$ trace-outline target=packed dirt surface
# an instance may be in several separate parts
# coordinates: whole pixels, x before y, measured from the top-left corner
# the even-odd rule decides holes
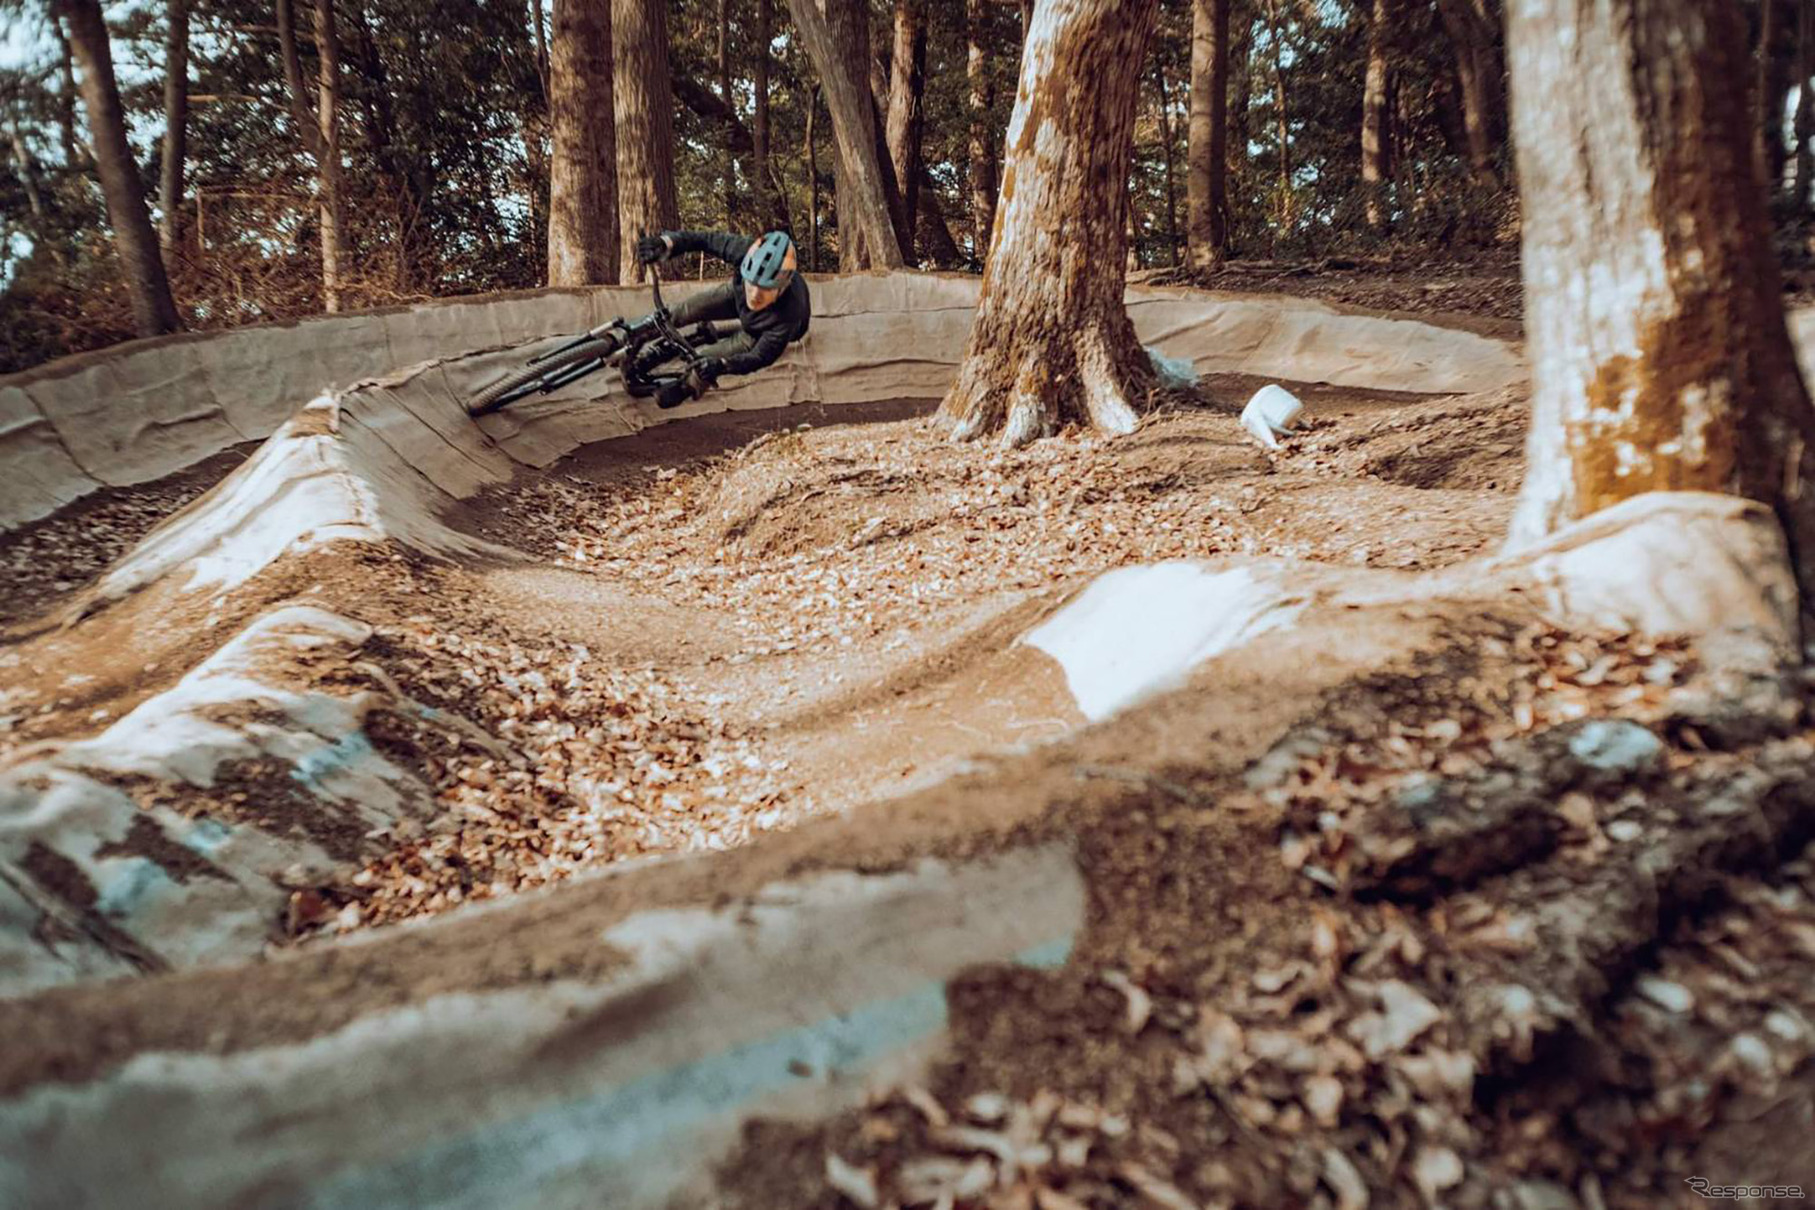
[[[755,835],[929,784],[995,747],[1056,738],[1079,724],[1056,665],[1036,651],[1003,648],[1051,607],[1052,596],[1119,565],[1225,554],[1277,553],[1324,561],[1407,568],[1436,567],[1486,550],[1504,529],[1511,501],[1505,490],[1448,488],[1441,473],[1413,488],[1318,462],[1321,449],[1398,448],[1398,398],[1311,388],[1314,441],[1269,458],[1232,421],[1252,383],[1209,383],[1206,406],[1154,415],[1134,437],[1114,441],[1078,436],[1008,453],[950,443],[923,401],[719,416],[597,447],[462,508],[456,522],[491,541],[538,556],[533,567],[425,568],[381,633],[382,663],[412,695],[501,734],[508,718],[523,766],[507,768],[498,752],[423,728],[385,735],[383,745],[422,755],[456,825],[432,825],[350,876],[300,893],[292,927],[392,920],[560,878],[576,870],[632,856],[731,847]],[[1482,456],[1501,465],[1500,488],[1516,480],[1517,450]]]
[[[1336,690],[1242,775],[1207,779],[1189,763],[1126,771],[1143,789],[1122,810],[1077,817],[1077,848],[1093,893],[1090,928],[1063,971],[981,968],[948,989],[953,1041],[924,1083],[877,1092],[866,1107],[823,1123],[755,1122],[720,1175],[724,1204],[747,1208],[949,1206],[1035,1208],[1314,1206],[1644,1207],[1700,1204],[1689,1181],[1763,1188],[1747,1205],[1802,1205],[1815,1177],[1808,1125],[1815,1102],[1815,850],[1801,851],[1815,829],[1815,739],[1796,691],[1755,712],[1701,677],[1695,654],[1680,645],[1485,623],[1470,640]]]
[[[181,674],[208,650],[148,651],[147,607],[169,628],[202,633],[295,594],[376,628],[360,660],[302,670],[310,682],[336,689],[395,688],[428,710],[409,717],[376,711],[364,723],[372,745],[434,787],[434,798],[383,835],[289,810],[259,768],[235,768],[212,790],[140,777],[119,782],[137,801],[233,820],[263,810],[265,823],[320,843],[337,865],[293,868],[285,938],[398,920],[559,880],[627,858],[741,845],[753,836],[928,785],[996,748],[1057,738],[1082,723],[1053,660],[1013,643],[1071,590],[1115,566],[1250,553],[1389,568],[1435,568],[1489,550],[1504,531],[1518,474],[1522,401],[1514,395],[1444,399],[1304,386],[1310,419],[1282,451],[1262,451],[1234,419],[1259,380],[1210,379],[1198,404],[1153,414],[1132,437],[1110,440],[1078,434],[1015,451],[952,444],[933,420],[931,400],[717,415],[595,446],[459,507],[452,523],[526,558],[460,565],[360,548],[330,548],[284,566],[234,594],[231,614],[174,618],[147,600],[106,612],[69,633],[28,617],[0,659],[9,670],[0,752],[20,753],[93,731]],[[202,471],[85,509],[120,531],[147,519],[147,501],[179,502],[201,486]],[[46,566],[74,569],[87,554],[60,518],[9,540],[6,551],[43,551]],[[117,630],[106,651],[83,658],[70,644]]]

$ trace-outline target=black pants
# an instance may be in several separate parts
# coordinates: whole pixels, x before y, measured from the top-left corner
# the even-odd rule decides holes
[[[682,329],[701,322],[709,322],[721,327],[726,321],[739,322],[736,300],[741,281],[729,280],[711,288],[699,291],[672,308],[671,319],[675,326]],[[755,345],[755,338],[740,326],[736,330],[701,346],[696,351],[699,357],[723,359],[749,351]]]

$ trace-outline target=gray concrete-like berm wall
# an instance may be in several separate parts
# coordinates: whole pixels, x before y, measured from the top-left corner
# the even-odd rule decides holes
[[[467,389],[519,360],[515,353],[487,354],[648,310],[649,293],[641,288],[617,287],[450,300],[403,309],[320,317],[296,323],[130,343],[0,379],[0,532],[44,516],[102,487],[145,483],[179,471],[230,445],[266,438],[322,390],[386,376],[442,378],[450,388]],[[1350,313],[1305,300],[1211,296],[1192,291],[1132,288],[1129,305],[1142,339],[1209,372],[1238,372],[1303,381],[1424,392],[1489,390],[1519,376],[1518,350],[1502,342],[1423,324]],[[814,280],[815,323],[808,340],[765,374],[728,383],[700,407],[759,408],[807,400],[837,403],[891,397],[937,396],[948,383],[963,349],[979,286],[975,278],[903,273]],[[534,463],[565,443],[618,436],[664,417],[651,408],[622,401],[610,408],[552,423],[548,404],[532,405],[544,421],[532,438],[502,442],[509,452]],[[610,377],[601,375],[562,394],[567,402],[592,401]],[[695,287],[681,284],[668,290],[676,298]]]

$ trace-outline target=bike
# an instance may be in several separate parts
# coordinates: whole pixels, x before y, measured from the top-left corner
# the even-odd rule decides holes
[[[468,415],[479,418],[535,394],[547,394],[609,366],[618,370],[629,393],[640,398],[654,395],[663,386],[693,375],[700,360],[695,350],[726,333],[708,321],[695,325],[690,336],[674,325],[662,298],[658,266],[649,265],[654,309],[649,315],[634,319],[615,318],[526,363],[478,392],[467,406]],[[678,360],[683,367],[679,372],[655,373],[656,368]]]

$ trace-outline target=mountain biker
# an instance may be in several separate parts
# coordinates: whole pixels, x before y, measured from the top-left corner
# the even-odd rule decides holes
[[[797,272],[797,253],[787,233],[773,230],[756,239],[722,232],[669,231],[639,238],[637,249],[639,263],[653,264],[678,254],[703,251],[737,268],[728,282],[699,292],[674,307],[670,318],[677,328],[702,322],[738,320],[740,331],[700,347],[695,368],[684,377],[664,384],[657,392],[658,406],[671,408],[701,396],[723,374],[750,374],[775,362],[788,345],[804,337],[809,327],[810,297],[806,281]],[[652,366],[638,365],[637,369],[646,373]]]

